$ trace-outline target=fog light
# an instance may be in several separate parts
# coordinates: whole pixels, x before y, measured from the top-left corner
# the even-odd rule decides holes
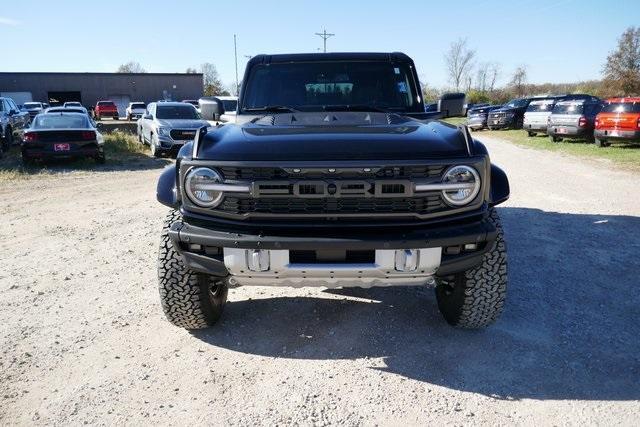
[[[477,244],[473,243],[468,243],[470,244],[465,244],[464,247],[465,251],[475,251],[477,248]]]
[[[419,250],[415,249],[404,249],[400,250],[395,250],[395,270],[403,272],[414,271],[416,270],[419,263],[418,256],[419,258]]]
[[[190,250],[195,251],[200,251],[202,248],[203,247],[199,244],[190,244],[189,246]]]
[[[461,251],[461,246],[449,246],[444,249],[445,254],[448,255],[456,255],[460,253]]]
[[[248,270],[259,272],[268,271],[269,267],[270,259],[268,250],[245,250],[246,258],[246,262]]]

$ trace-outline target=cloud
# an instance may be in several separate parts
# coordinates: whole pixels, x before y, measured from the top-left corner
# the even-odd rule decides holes
[[[13,19],[0,16],[0,25],[16,26],[20,25],[20,21],[15,20]]]

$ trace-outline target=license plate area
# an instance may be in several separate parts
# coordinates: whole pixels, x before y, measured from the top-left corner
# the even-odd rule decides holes
[[[54,151],[58,152],[63,151],[70,151],[70,144],[68,143],[58,143],[54,144]]]
[[[568,132],[569,131],[565,128],[559,127],[561,128],[557,128],[557,132],[555,133],[562,134],[567,134]]]
[[[289,253],[289,262],[293,264],[371,264],[375,263],[375,250],[291,250]]]

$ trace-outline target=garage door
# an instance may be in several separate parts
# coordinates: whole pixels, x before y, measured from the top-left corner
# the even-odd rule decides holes
[[[25,103],[25,102],[29,102],[33,101],[32,94],[31,92],[0,92],[0,96],[9,98],[13,99],[16,104],[21,105]]]
[[[127,109],[129,102],[130,104],[130,96],[126,95],[109,95],[107,98],[115,103],[118,109],[119,116],[121,117],[125,117],[126,115],[126,107]]]

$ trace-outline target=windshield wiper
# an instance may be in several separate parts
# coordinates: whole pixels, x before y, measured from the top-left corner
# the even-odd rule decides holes
[[[364,104],[337,104],[335,105],[325,105],[322,107],[324,111],[346,111],[369,112],[379,112],[386,113],[391,112],[384,108],[372,105]]]
[[[249,108],[244,108],[243,111],[248,112],[289,112],[294,113],[300,111],[290,106],[282,105],[268,105],[268,106]]]

